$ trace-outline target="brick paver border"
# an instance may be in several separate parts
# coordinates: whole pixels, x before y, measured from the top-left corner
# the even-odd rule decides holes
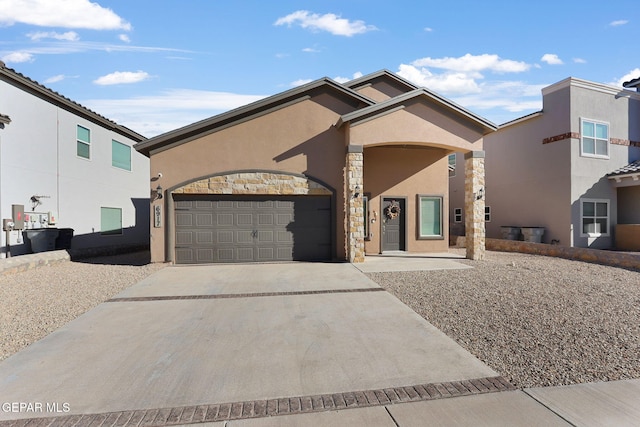
[[[517,388],[501,376],[476,379],[415,385],[411,386],[308,396],[289,397],[261,400],[155,409],[123,411],[118,412],[0,421],[0,427],[38,427],[61,426],[67,427],[80,426],[120,427],[165,426],[266,417],[388,405],[392,404],[423,401],[512,390]]]
[[[239,298],[260,297],[283,296],[316,295],[322,294],[343,293],[378,292],[385,291],[385,289],[379,287],[375,288],[347,289],[323,290],[301,291],[277,292],[251,293],[219,294],[195,295],[161,296],[135,297],[112,298],[105,302],[129,302],[152,301],[181,300],[216,299]]]

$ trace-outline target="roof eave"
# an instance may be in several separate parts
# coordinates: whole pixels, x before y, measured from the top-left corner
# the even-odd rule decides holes
[[[374,104],[374,101],[336,82],[328,77],[325,77],[300,86],[268,97],[183,127],[157,136],[137,144],[133,147],[138,151],[148,156],[152,150],[185,139],[190,140],[201,134],[212,131],[219,125],[228,125],[244,118],[284,103],[293,101],[302,97],[307,93],[313,90],[326,85],[355,99],[360,102],[370,105]]]
[[[106,128],[112,130],[137,142],[145,140],[146,137],[128,128],[106,118],[38,83],[7,67],[0,60],[0,75],[5,77],[16,84],[40,96],[53,104],[72,112],[75,114]]]

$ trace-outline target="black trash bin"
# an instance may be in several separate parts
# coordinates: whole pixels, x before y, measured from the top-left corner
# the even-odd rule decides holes
[[[60,228],[58,236],[55,241],[55,249],[58,250],[66,249],[70,249],[74,231],[74,229],[70,228]]]
[[[32,252],[36,253],[54,250],[55,248],[55,242],[58,235],[59,230],[56,228],[42,228],[38,229],[33,229],[25,230],[26,236],[29,240],[31,245]]]

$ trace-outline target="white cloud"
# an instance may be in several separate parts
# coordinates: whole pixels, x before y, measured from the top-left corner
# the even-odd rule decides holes
[[[79,34],[73,31],[69,31],[64,33],[50,32],[36,32],[28,33],[27,37],[34,41],[39,41],[43,39],[51,39],[69,41],[77,41],[80,39]]]
[[[59,82],[65,79],[65,75],[64,74],[60,74],[48,78],[43,82],[48,84],[50,83],[54,83]]]
[[[541,59],[541,61],[546,63],[550,65],[559,65],[563,64],[563,61],[555,54],[544,54]]]
[[[331,13],[321,15],[304,10],[300,10],[280,18],[273,24],[277,26],[286,25],[290,27],[295,24],[305,29],[309,29],[313,31],[326,31],[334,35],[337,35],[350,37],[357,34],[361,34],[378,29],[374,26],[368,25],[362,20],[351,21],[343,18]]]
[[[623,76],[614,80],[614,81],[608,83],[611,85],[622,87],[625,82],[639,78],[640,78],[640,68],[635,68]]]
[[[2,0],[0,4],[0,24],[11,25],[18,23],[49,27],[80,28],[98,30],[131,30],[131,25],[116,14],[111,9],[105,8],[94,2],[87,0],[68,0],[62,1],[40,0]]]
[[[361,77],[363,76],[363,73],[358,71],[353,74],[352,78],[338,76],[333,79],[334,80],[337,82],[342,84]]]
[[[617,20],[610,22],[610,24],[609,25],[614,27],[619,26],[625,25],[630,21],[626,20]]]
[[[150,137],[182,127],[232,109],[237,108],[264,98],[262,95],[247,95],[224,92],[189,90],[185,89],[175,89],[166,91],[154,96],[147,96],[124,99],[93,99],[80,102],[91,109],[105,116],[146,136]]]
[[[32,54],[27,52],[12,52],[8,54],[1,57],[2,61],[6,63],[18,63],[33,62],[34,58]]]
[[[131,40],[127,34],[120,34],[118,37],[120,40],[126,43],[130,43]]]
[[[303,85],[309,83],[313,81],[313,79],[299,79],[292,82],[291,82],[290,86],[295,87]]]
[[[495,72],[505,73],[518,72],[522,72],[529,69],[530,65],[524,62],[502,59],[497,55],[493,54],[489,54],[475,55],[468,54],[457,58],[448,57],[442,58],[433,58],[427,57],[413,61],[411,65],[418,67],[431,67],[462,72],[469,72],[489,70]]]
[[[142,71],[132,72],[120,72],[118,71],[104,76],[99,77],[98,79],[94,80],[94,83],[100,85],[107,85],[126,84],[137,83],[148,79],[151,76],[146,72]]]
[[[581,58],[574,58],[572,59],[574,63],[583,64],[587,63],[587,61],[585,59]]]
[[[470,75],[462,72],[447,72],[440,74],[435,74],[426,68],[419,68],[412,65],[402,64],[399,67],[398,75],[412,82],[421,87],[425,87],[436,92],[440,92],[449,94],[468,93],[478,93],[480,89],[476,81],[477,74]]]
[[[431,32],[435,31],[433,29],[429,27],[425,27],[424,30],[426,32]]]
[[[320,50],[313,48],[303,48],[302,51],[306,53],[319,53],[320,51]]]

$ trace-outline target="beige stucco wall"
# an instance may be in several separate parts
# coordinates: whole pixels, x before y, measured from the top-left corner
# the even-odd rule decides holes
[[[370,254],[377,254],[381,252],[381,233],[382,215],[381,208],[382,198],[405,196],[406,202],[407,252],[436,252],[448,250],[448,228],[446,218],[448,210],[448,192],[447,151],[442,149],[414,146],[365,147],[364,154],[364,193],[370,194],[369,209],[369,218],[373,217],[373,211],[377,213],[377,222],[370,224],[371,238],[365,242],[365,253]],[[443,196],[444,235],[442,240],[417,240],[418,203],[417,195]]]
[[[377,117],[373,120],[365,120],[350,125],[349,144],[368,146],[383,144],[390,142],[399,142],[409,144],[421,144],[441,147],[463,152],[483,150],[482,134],[480,129],[474,129],[441,110],[419,102],[412,102],[405,108]]]
[[[195,180],[221,173],[254,170],[278,171],[309,176],[335,189],[336,233],[335,239],[338,258],[344,258],[344,212],[343,179],[345,156],[344,130],[332,126],[339,118],[339,113],[350,111],[353,107],[327,96],[321,95],[280,109],[172,148],[151,154],[151,176],[163,175],[157,182],[166,190],[177,188]],[[151,227],[152,262],[164,261],[167,233],[165,227],[156,228]],[[163,204],[165,215],[172,215],[171,196],[167,194],[164,199],[154,202]],[[165,217],[164,226],[174,219]],[[166,247],[171,253],[174,248]]]
[[[372,99],[377,102],[382,102],[389,99],[409,91],[407,88],[400,88],[385,81],[381,80],[377,80],[372,83],[356,89],[357,92]]]

